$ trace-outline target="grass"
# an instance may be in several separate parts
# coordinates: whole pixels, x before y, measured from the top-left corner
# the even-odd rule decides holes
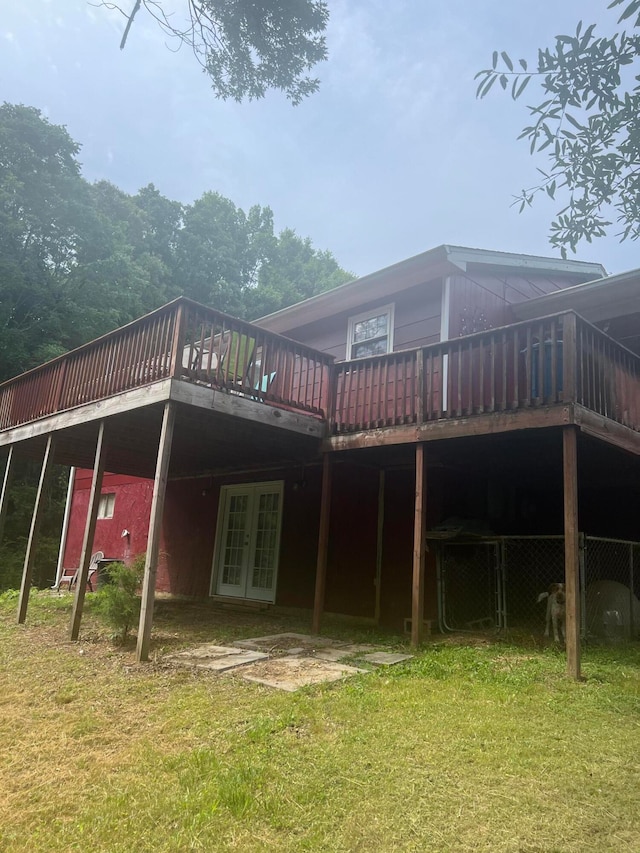
[[[133,645],[115,648],[88,605],[80,644],[66,640],[72,598],[44,593],[31,598],[27,626],[15,625],[16,600],[0,595],[0,849],[4,851],[87,851],[173,853],[179,851],[490,851],[496,853],[640,851],[638,739],[640,735],[640,652],[637,646],[585,650],[583,684],[566,680],[564,656],[554,650],[504,644],[461,645],[436,639],[409,663],[289,695],[246,682],[236,676],[200,674],[166,667],[163,655],[189,643],[309,629],[306,618],[220,613],[207,604],[158,602],[152,664],[136,666]],[[328,623],[325,634],[397,645],[398,639]]]

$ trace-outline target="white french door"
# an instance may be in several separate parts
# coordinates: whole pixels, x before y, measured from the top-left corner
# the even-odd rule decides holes
[[[283,481],[221,487],[212,584],[212,594],[260,600],[274,602],[275,596],[282,513]]]

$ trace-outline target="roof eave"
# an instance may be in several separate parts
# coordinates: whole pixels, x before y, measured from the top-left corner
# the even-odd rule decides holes
[[[469,248],[444,244],[329,290],[253,321],[257,325],[273,332],[282,333],[325,318],[336,313],[336,304],[340,305],[340,311],[348,311],[360,308],[365,300],[369,302],[386,298],[401,290],[454,273],[459,270],[466,271],[469,266],[535,271],[540,273],[555,272],[578,275],[588,279],[601,277],[607,273],[600,264]]]

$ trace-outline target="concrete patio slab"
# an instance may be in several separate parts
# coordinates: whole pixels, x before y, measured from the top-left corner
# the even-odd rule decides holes
[[[323,661],[313,657],[291,657],[287,656],[253,664],[243,669],[240,674],[247,680],[290,692],[294,692],[303,687],[316,684],[336,681],[366,671],[355,667],[328,661]]]
[[[261,652],[245,650],[210,644],[206,644],[201,646],[171,655],[166,660],[179,665],[192,667],[219,672],[223,672],[241,666],[254,663],[268,658],[267,654]]]
[[[343,644],[326,637],[289,632],[234,641],[233,645],[240,648],[249,649],[274,653],[281,652],[291,652],[295,649],[301,649],[305,651],[331,646],[339,646]]]
[[[334,661],[340,661],[346,658],[358,655],[361,656],[366,652],[370,653],[376,650],[374,646],[367,644],[346,644],[344,645],[336,645],[314,651],[313,656],[321,660]]]

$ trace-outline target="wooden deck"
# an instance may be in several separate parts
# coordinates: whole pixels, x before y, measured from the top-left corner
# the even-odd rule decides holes
[[[638,453],[640,449],[640,358],[572,312],[515,324],[416,349],[335,364],[331,356],[182,298],[147,316],[18,377],[0,385],[0,446],[121,411],[171,400],[234,417],[243,417],[326,438],[325,450],[453,437],[466,434],[573,424]]]
[[[378,443],[385,443],[394,431],[397,441],[421,440],[432,426],[433,437],[447,438],[464,431],[495,431],[589,421],[589,413],[613,422],[612,432],[640,432],[640,358],[574,313],[566,313],[483,332],[426,347],[335,365],[335,406],[330,447],[338,449],[373,443],[373,437],[365,434],[375,432]]]
[[[145,317],[0,385],[0,432],[81,407],[98,403],[170,380],[176,380],[211,389],[225,391],[230,395],[323,420],[327,417],[333,359],[329,356],[240,320],[181,298]]]

